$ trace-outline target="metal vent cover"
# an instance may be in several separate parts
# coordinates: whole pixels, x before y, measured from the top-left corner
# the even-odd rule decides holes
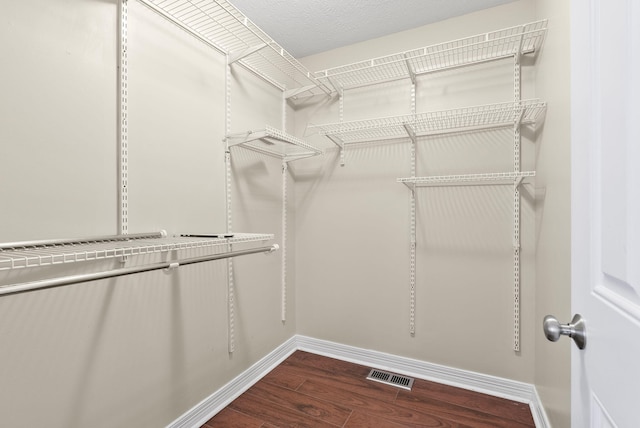
[[[383,371],[376,369],[372,369],[366,379],[378,382],[397,387],[407,390],[411,390],[414,380],[413,378],[401,375],[391,373]]]

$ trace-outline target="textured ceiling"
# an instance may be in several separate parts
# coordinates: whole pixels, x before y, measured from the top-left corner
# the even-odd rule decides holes
[[[480,10],[511,2],[516,0],[229,0],[241,11],[295,57],[299,58],[343,46],[413,28]]]

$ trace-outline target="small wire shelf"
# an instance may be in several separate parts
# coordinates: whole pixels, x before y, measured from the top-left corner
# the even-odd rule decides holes
[[[467,185],[473,184],[477,185],[500,184],[506,184],[519,185],[525,178],[535,177],[535,171],[526,171],[522,172],[505,172],[495,173],[463,174],[438,176],[398,178],[397,182],[402,183],[411,189],[418,187],[433,187],[462,184]]]
[[[78,262],[99,260],[130,256],[196,248],[206,248],[225,247],[230,244],[234,244],[265,241],[273,239],[275,235],[267,234],[234,233],[230,234],[195,235],[166,237],[134,238],[129,240],[102,238],[88,242],[84,241],[77,243],[69,241],[57,244],[52,241],[32,244],[28,243],[17,243],[12,248],[4,244],[0,250],[0,271],[4,270],[36,267]]]
[[[316,72],[314,77],[337,89],[348,89],[408,78],[414,80],[417,75],[484,62],[537,51],[542,46],[547,26],[547,19],[526,24],[443,43],[332,68]]]
[[[295,94],[306,93],[306,95],[331,94],[332,90],[324,83],[317,80],[314,75],[227,0],[139,0],[144,4],[190,33],[228,55],[231,62],[238,62],[262,77],[282,88],[292,90]]]
[[[238,146],[270,156],[279,158],[287,161],[291,161],[323,154],[322,150],[311,145],[302,140],[267,125],[264,129],[247,131],[242,133],[227,134],[226,141],[229,147]]]
[[[476,106],[447,110],[421,113],[414,115],[405,115],[319,125],[309,125],[308,129],[319,134],[344,144],[392,139],[421,137],[431,135],[509,126],[516,124],[531,124],[541,117],[546,109],[546,103],[533,99],[516,103],[512,102]]]

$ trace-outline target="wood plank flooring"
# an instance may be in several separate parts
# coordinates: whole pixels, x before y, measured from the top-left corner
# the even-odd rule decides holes
[[[430,427],[489,428],[502,427],[517,428],[534,427],[534,422],[528,405],[427,381],[416,379],[411,392],[365,379],[371,368],[299,351],[297,351],[223,410],[205,424],[202,428],[229,428],[324,427],[365,428]]]

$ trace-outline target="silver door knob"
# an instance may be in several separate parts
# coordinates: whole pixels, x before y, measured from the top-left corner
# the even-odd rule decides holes
[[[572,338],[579,349],[585,349],[586,345],[586,328],[584,320],[580,314],[575,314],[570,324],[560,324],[554,316],[548,315],[544,318],[543,327],[544,332],[547,339],[553,342],[557,341],[563,334]]]

